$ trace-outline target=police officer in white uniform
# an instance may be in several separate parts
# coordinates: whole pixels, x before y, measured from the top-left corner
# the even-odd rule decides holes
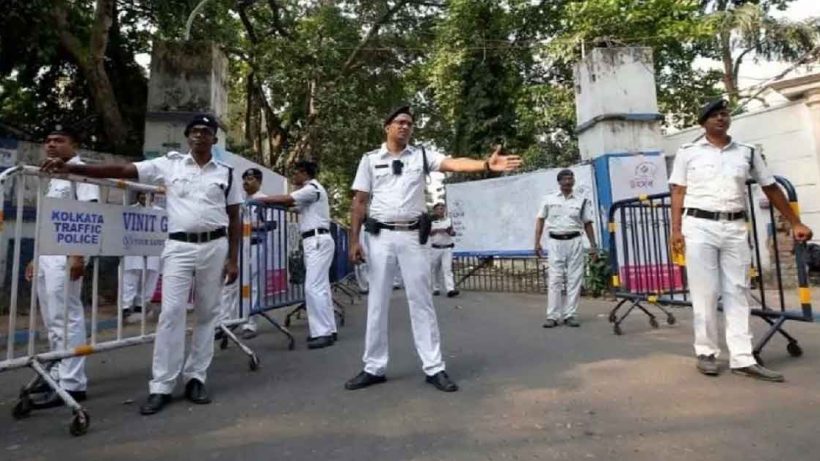
[[[441,353],[438,325],[432,299],[430,279],[430,265],[427,245],[421,242],[418,228],[426,211],[424,193],[427,171],[475,172],[515,170],[521,163],[519,156],[502,156],[498,148],[487,161],[467,158],[448,158],[437,152],[427,151],[409,144],[413,130],[414,118],[409,106],[402,106],[390,113],[383,124],[387,140],[380,148],[365,154],[360,162],[352,188],[355,192],[351,213],[350,258],[354,263],[366,260],[369,265],[369,278],[370,286],[364,356],[364,370],[345,383],[345,387],[351,391],[386,381],[385,373],[388,362],[388,314],[392,282],[397,270],[401,271],[410,312],[414,340],[427,381],[440,390],[448,392],[456,391],[458,387],[447,375]],[[359,235],[365,215],[367,214],[368,248],[361,248]]]
[[[548,232],[547,256],[548,260],[548,303],[544,328],[553,328],[561,322],[572,327],[579,327],[577,312],[584,271],[584,240],[581,232],[585,231],[590,245],[589,251],[593,258],[596,254],[596,244],[594,240],[592,206],[587,199],[574,193],[574,173],[568,169],[562,169],[557,176],[559,190],[546,196],[538,211],[535,230],[535,252],[537,257],[541,257],[542,248],[541,243],[545,222]]]
[[[434,219],[431,226],[430,240],[431,248],[431,273],[433,281],[433,295],[437,297],[440,293],[440,284],[443,279],[447,297],[453,297],[458,295],[459,291],[455,289],[454,279],[452,269],[452,253],[454,246],[452,237],[456,235],[451,220],[446,214],[446,205],[442,202],[434,204],[433,211]]]
[[[701,110],[698,121],[705,130],[705,136],[699,141],[683,145],[676,154],[671,175],[672,250],[686,255],[687,273],[694,314],[694,344],[698,370],[705,375],[716,376],[720,371],[716,359],[720,353],[717,316],[718,296],[722,299],[730,366],[733,373],[768,381],[783,382],[783,374],[761,367],[754,358],[749,323],[750,309],[747,297],[749,285],[748,270],[751,260],[746,219],[746,180],[753,179],[759,184],[772,205],[791,223],[794,238],[799,242],[811,239],[812,231],[799,220],[760,155],[753,146],[737,142],[728,135],[731,119],[727,100],[718,100],[706,104]]]
[[[335,250],[335,244],[330,233],[330,215],[328,198],[326,190],[315,178],[318,173],[318,166],[312,161],[300,161],[294,165],[291,181],[298,189],[288,195],[278,195],[257,199],[252,202],[291,206],[295,205],[300,215],[299,225],[302,238],[306,271],[305,280],[305,297],[310,333],[308,344],[309,349],[318,349],[334,345],[337,330],[334,314],[329,278],[329,273]]]
[[[37,294],[44,323],[47,330],[51,350],[71,349],[86,343],[86,328],[83,304],[81,300],[82,282],[86,263],[82,256],[69,256],[45,255],[38,258],[37,271]],[[51,371],[54,380],[77,401],[86,400],[87,380],[84,357],[73,357],[61,360]],[[64,125],[57,125],[45,140],[45,152],[48,159],[56,159],[69,165],[80,165],[84,163],[77,154],[78,134],[71,128]],[[47,197],[88,202],[99,202],[99,190],[97,186],[84,183],[77,183],[73,192],[71,182],[65,180],[53,179],[48,184]],[[62,399],[54,392],[49,392],[33,402],[34,408],[49,408],[64,405]],[[33,278],[33,264],[29,263],[26,272],[26,277],[30,282]],[[66,321],[68,337],[64,338],[65,325]],[[65,315],[65,305],[67,305],[67,319]],[[66,266],[70,268],[66,275]]]
[[[185,383],[185,397],[195,404],[207,404],[211,401],[205,386],[206,373],[213,356],[213,333],[219,312],[222,287],[224,283],[233,283],[238,275],[238,250],[241,233],[240,208],[242,198],[238,187],[233,187],[233,169],[212,157],[212,147],[217,141],[218,124],[212,116],[200,115],[193,118],[184,131],[190,148],[189,153],[170,152],[165,156],[141,162],[115,165],[77,165],[55,160],[44,162],[43,169],[47,171],[64,172],[103,178],[138,179],[142,183],[165,184],[169,235],[162,257],[163,270],[162,303],[154,347],[152,374],[147,402],[140,407],[140,412],[147,415],[157,413],[171,400],[171,394],[181,373]],[[194,287],[195,323],[189,354],[185,357],[185,327],[186,307],[192,283]]]
[[[254,230],[252,229],[250,258],[249,262],[250,272],[248,276],[251,288],[251,310],[257,309],[261,301],[260,295],[264,290],[259,290],[260,286],[266,287],[266,281],[265,274],[260,280],[259,267],[260,263],[265,267],[268,260],[268,253],[272,250],[268,233],[273,223],[268,213],[261,213],[253,219]],[[239,280],[237,279],[234,283],[225,285],[223,289],[222,300],[222,309],[219,321],[223,322],[239,316]],[[262,171],[257,168],[250,168],[242,173],[242,185],[248,200],[258,199],[268,196],[260,190],[263,178]],[[256,336],[258,327],[256,317],[251,315],[242,327],[242,338],[251,339]]]
[[[143,257],[139,256],[124,256],[123,261],[123,271],[122,302],[123,316],[127,317],[134,313],[141,312],[143,304],[147,305],[151,300],[155,291],[160,273],[160,257],[156,256]],[[146,192],[141,191],[137,193],[136,202],[131,206],[136,207],[148,207],[148,196]],[[143,286],[143,268],[145,268],[145,282]],[[151,205],[153,209],[160,210],[159,206]]]

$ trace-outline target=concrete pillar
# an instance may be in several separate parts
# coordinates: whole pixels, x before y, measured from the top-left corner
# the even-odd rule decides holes
[[[652,54],[651,48],[595,48],[580,62],[575,65],[575,82],[576,110],[578,125],[576,129],[579,139],[579,148],[582,160],[591,160],[607,154],[620,153],[659,152],[662,138],[659,122],[663,117],[658,112]]]
[[[664,117],[658,112],[652,52],[651,48],[595,48],[575,66],[575,86],[577,125],[580,152],[582,160],[591,162],[594,168],[597,206],[602,225],[599,230],[602,247],[610,251],[617,245],[618,255],[635,254],[638,248],[622,248],[620,242],[610,242],[607,223],[610,208],[614,202],[668,191],[666,163],[661,151],[662,141],[660,122]],[[619,277],[624,280],[627,273],[649,283],[644,289],[665,290],[679,284],[679,269],[672,269],[673,273],[658,278],[659,269],[667,268],[663,257],[654,256],[652,262],[644,257],[638,259],[627,261],[619,258]],[[637,219],[630,224],[646,230],[647,235],[660,231],[655,223]]]
[[[226,81],[228,66],[228,59],[214,43],[206,41],[190,41],[186,42],[155,42],[152,53],[143,152],[147,159],[162,155],[172,150],[187,151],[187,144],[183,133],[185,125],[197,113],[208,113],[216,116],[221,125],[227,113],[227,98]],[[225,134],[221,133],[219,140],[219,149],[224,150]]]

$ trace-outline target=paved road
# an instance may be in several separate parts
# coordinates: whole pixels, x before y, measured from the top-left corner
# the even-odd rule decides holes
[[[287,351],[285,341],[269,328],[251,343],[262,357],[262,369],[249,373],[246,360],[235,348],[217,352],[209,382],[215,401],[211,406],[193,406],[180,399],[158,416],[139,417],[136,406],[144,399],[149,375],[150,345],[89,357],[91,430],[85,437],[73,438],[67,432],[68,413],[64,410],[37,413],[22,422],[9,417],[18,385],[28,376],[25,370],[0,374],[0,459],[29,460],[233,459],[348,460],[700,460],[813,460],[820,451],[820,326],[789,324],[807,351],[801,359],[788,358],[783,341],[777,338],[763,355],[769,365],[786,373],[788,381],[782,385],[757,382],[728,374],[712,379],[700,376],[694,369],[690,343],[691,332],[689,311],[678,311],[679,324],[652,330],[637,316],[625,323],[625,336],[614,337],[604,314],[611,303],[585,300],[582,306],[582,328],[541,329],[543,296],[466,292],[458,299],[438,299],[444,350],[450,374],[463,388],[456,394],[444,394],[425,384],[412,343],[403,292],[396,292],[391,319],[391,360],[387,384],[353,392],[342,389],[343,382],[360,370],[365,307],[356,304],[348,309],[348,323],[335,347],[308,352],[302,340],[307,331],[303,321],[293,327],[300,338],[296,351]]]

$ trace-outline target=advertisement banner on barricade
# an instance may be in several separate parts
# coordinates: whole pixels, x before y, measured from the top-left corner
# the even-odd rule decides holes
[[[43,198],[38,212],[39,228],[37,236],[39,243],[39,252],[43,255],[121,256],[161,256],[167,237],[167,215],[165,210],[51,198]]]

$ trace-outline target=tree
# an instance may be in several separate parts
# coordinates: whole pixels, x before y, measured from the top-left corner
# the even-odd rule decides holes
[[[792,0],[763,1],[735,0],[711,0],[702,2],[702,8],[715,31],[712,56],[721,62],[723,69],[722,81],[725,92],[733,103],[737,103],[741,96],[738,80],[741,65],[749,58],[792,62],[812,57],[812,51],[816,60],[820,35],[820,20],[816,18],[808,18],[802,21],[793,22],[785,19],[775,19],[770,13],[772,9],[784,9]]]

